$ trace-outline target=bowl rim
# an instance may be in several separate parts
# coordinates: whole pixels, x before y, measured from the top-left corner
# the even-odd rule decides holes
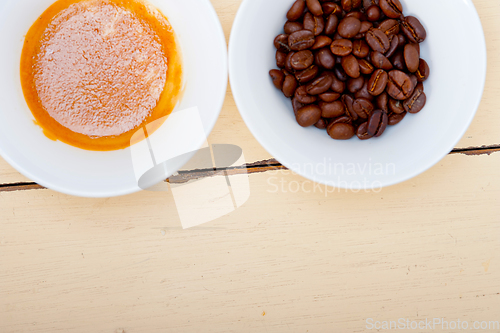
[[[138,186],[131,187],[121,190],[110,190],[88,191],[69,188],[46,181],[41,177],[30,172],[3,150],[1,143],[0,146],[0,156],[11,166],[25,177],[42,186],[60,193],[78,197],[93,198],[107,198],[127,195],[139,192],[143,190]],[[223,106],[227,92],[228,82],[228,57],[226,40],[224,31],[220,20],[210,0],[198,0],[204,1],[208,8],[206,12],[211,18],[215,25],[215,28],[218,32],[216,37],[221,44],[225,49],[221,54],[220,60],[223,70],[220,74],[220,78],[223,83],[221,87],[221,91],[219,95],[214,98],[218,101],[214,105],[215,112],[209,123],[204,124],[207,137],[211,133],[217,122]],[[193,151],[184,155],[184,160],[179,168],[171,172],[172,175],[183,167],[197,152]],[[129,147],[124,149],[131,149]]]
[[[400,176],[396,176],[391,180],[384,183],[380,186],[375,187],[374,185],[366,187],[362,186],[346,186],[341,185],[321,179],[314,179],[314,175],[308,174],[294,167],[294,165],[281,155],[281,153],[265,140],[250,119],[250,112],[245,109],[245,105],[241,102],[242,98],[242,93],[237,84],[238,79],[235,75],[237,61],[234,57],[236,44],[237,34],[244,23],[244,17],[246,8],[250,5],[251,0],[244,0],[239,8],[232,27],[229,42],[229,54],[228,58],[229,68],[229,77],[231,89],[236,104],[241,116],[249,129],[261,146],[267,151],[277,160],[287,168],[303,177],[318,183],[328,186],[333,186],[340,189],[353,190],[370,190],[383,188],[399,184],[409,180],[427,171],[448,155],[456,146],[466,133],[476,115],[483,96],[486,82],[487,68],[487,46],[483,26],[476,8],[472,0],[465,0],[466,4],[472,7],[471,17],[475,22],[478,27],[480,32],[479,41],[481,45],[482,55],[480,59],[482,63],[480,84],[480,93],[476,98],[474,110],[470,114],[464,125],[466,125],[451,145],[444,147],[439,150],[436,158],[430,160],[415,172]]]

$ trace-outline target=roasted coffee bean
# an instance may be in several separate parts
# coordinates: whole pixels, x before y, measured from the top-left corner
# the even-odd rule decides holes
[[[296,79],[301,83],[305,83],[315,79],[319,72],[319,70],[318,66],[314,65],[312,65],[312,66],[302,71],[298,72],[295,73]]]
[[[335,34],[336,31],[338,26],[339,20],[338,16],[334,14],[331,14],[328,18],[326,22],[324,31],[326,35],[331,35]]]
[[[327,131],[331,138],[335,139],[336,140],[348,140],[352,138],[355,134],[355,130],[352,124],[340,123],[336,123],[329,126]]]
[[[358,59],[359,66],[360,68],[360,72],[365,75],[369,75],[372,74],[375,69],[373,65],[365,59]]]
[[[381,110],[374,110],[370,116],[368,123],[367,133],[372,136],[378,137],[382,135],[386,128],[388,123],[388,117],[386,113]]]
[[[398,36],[394,36],[391,41],[391,43],[389,49],[385,54],[386,57],[389,58],[393,56],[397,50],[399,46],[399,38],[396,37]]]
[[[398,47],[403,48],[405,44],[406,46],[407,41],[405,35],[402,33],[401,33],[397,35],[399,44]]]
[[[400,30],[400,26],[398,21],[394,19],[388,19],[384,21],[378,26],[378,29],[385,33],[388,37],[390,37],[398,34]]]
[[[269,73],[272,79],[273,83],[277,89],[281,90],[283,88],[283,84],[285,77],[284,73],[282,71],[273,69]]]
[[[389,59],[379,52],[375,52],[377,51],[371,53],[371,60],[374,67],[386,70],[386,71],[390,70],[394,67],[393,66],[389,60]]]
[[[367,131],[368,129],[368,122],[363,122],[358,128],[356,133],[357,137],[361,140],[367,140],[373,137],[373,135],[369,135]]]
[[[337,100],[330,103],[324,102],[320,102],[319,105],[322,111],[322,117],[325,118],[336,118],[341,116],[344,115],[345,111],[345,107],[342,101]]]
[[[370,7],[374,5],[379,5],[379,0],[364,0],[362,1],[363,5],[363,8],[366,10]]]
[[[343,10],[347,12],[349,12],[353,10],[354,9],[361,7],[361,0],[341,0],[341,5]]]
[[[287,21],[285,24],[284,29],[285,34],[287,34],[289,35],[297,31],[303,30],[304,28],[302,23],[298,22]]]
[[[361,21],[366,21],[367,19],[366,15],[363,13],[359,11],[352,11],[348,13],[347,13],[344,18],[351,17],[352,17],[356,18]]]
[[[328,16],[332,14],[333,13],[335,14],[339,12],[339,11],[342,12],[342,11],[341,7],[337,4],[333,2],[323,2],[322,4],[323,14],[324,16]]]
[[[314,126],[319,129],[323,129],[322,130],[326,129],[328,125],[326,121],[327,120],[321,119],[314,125]]]
[[[380,7],[383,12],[387,17],[392,18],[398,18],[402,15],[403,9],[403,8],[399,0],[380,0]]]
[[[386,88],[386,87],[388,83],[388,73],[381,69],[377,69],[372,75],[369,81],[368,82],[368,91],[371,95],[376,96],[380,95]]]
[[[345,39],[339,39],[341,40],[336,40],[332,42],[331,47],[331,52],[336,55],[339,56],[343,57],[348,55],[352,52],[353,48],[353,44],[351,40]]]
[[[285,69],[290,73],[294,73],[295,71],[292,66],[291,63],[291,59],[295,53],[296,52],[289,52],[285,59]]]
[[[426,38],[426,31],[419,20],[412,16],[407,16],[401,23],[401,27],[403,32],[410,42],[415,43],[419,43],[423,42]]]
[[[362,88],[354,94],[354,97],[357,99],[362,98],[372,101],[374,100],[374,96],[369,93],[368,88],[368,80],[365,80],[365,82]]]
[[[297,116],[298,112],[298,110],[305,106],[305,105],[299,102],[296,98],[292,98],[292,106],[294,113],[295,116]]]
[[[329,91],[325,92],[325,93],[318,95],[319,99],[325,102],[329,103],[333,102],[337,100],[341,97],[340,93],[333,92]]]
[[[306,4],[304,0],[297,0],[290,9],[287,14],[287,19],[290,21],[296,21],[300,19],[301,18],[306,6]]]
[[[311,95],[318,95],[323,93],[330,89],[331,85],[332,85],[333,79],[331,75],[327,73],[324,73],[321,75],[311,83],[307,86],[307,92]]]
[[[321,4],[319,0],[306,0],[307,7],[311,13],[315,16],[322,16],[323,14],[323,10]]]
[[[355,78],[351,78],[347,81],[347,85],[348,91],[354,94],[355,93],[361,89],[363,87],[365,80],[363,76],[360,76],[360,77],[353,79]]]
[[[419,62],[419,66],[417,72],[415,73],[418,80],[418,82],[423,82],[427,80],[430,74],[430,70],[428,65],[426,61],[422,59],[420,59]]]
[[[290,50],[288,43],[289,36],[285,34],[281,34],[277,36],[274,41],[274,45],[277,50],[283,52],[289,52]]]
[[[361,35],[363,35],[362,38],[364,38],[366,34],[366,32],[373,27],[373,23],[366,21],[362,21],[360,30],[358,34],[355,38],[356,38]]]
[[[390,43],[389,39],[385,33],[378,29],[374,28],[371,28],[366,34],[366,40],[368,44],[372,49],[372,50],[377,51],[383,54],[385,54],[390,47]]]
[[[296,119],[299,125],[303,127],[308,127],[313,125],[317,123],[321,118],[321,108],[314,104],[309,105],[305,106],[298,110],[296,117]]]
[[[377,108],[387,113],[389,112],[388,104],[388,100],[389,98],[387,93],[385,92],[383,92],[383,93],[378,96],[377,95],[376,102]]]
[[[414,114],[419,112],[422,110],[426,103],[426,96],[424,92],[423,85],[422,83],[419,83],[415,89],[411,97],[404,102],[403,104],[405,111],[409,112]]]
[[[361,22],[359,19],[352,17],[348,17],[341,20],[338,26],[338,31],[339,35],[345,38],[352,38],[356,36],[359,32],[361,28]]]
[[[291,98],[294,94],[296,89],[297,89],[298,85],[296,78],[292,75],[286,75],[284,81],[283,85],[282,90],[284,94],[287,98]]]
[[[324,48],[320,50],[319,49],[318,57],[322,67],[326,69],[333,69],[335,66],[335,62],[336,60],[333,54],[331,53],[330,48]]]
[[[407,113],[405,112],[404,112],[400,114],[392,113],[388,116],[388,125],[393,126],[398,124],[403,120]]]
[[[342,67],[347,75],[353,78],[358,78],[360,75],[360,71],[359,64],[356,58],[351,54],[347,56],[342,58],[342,62],[341,63]]]
[[[419,66],[419,54],[418,50],[416,46],[418,44],[409,43],[411,44],[407,44],[404,48],[404,55],[405,63],[407,68],[411,73],[415,73],[418,70]]]
[[[405,71],[406,70],[406,66],[404,58],[404,55],[402,51],[396,51],[391,60],[392,60],[392,63],[395,68],[401,71]]]
[[[336,40],[342,39],[344,38],[337,33],[339,32],[336,32],[333,37],[334,42]]]
[[[378,21],[381,17],[382,12],[381,11],[380,7],[376,5],[373,5],[366,9],[366,11],[367,19],[372,22]]]
[[[308,68],[312,65],[313,65],[314,60],[314,56],[312,52],[308,50],[305,50],[297,52],[291,57],[291,65],[293,69],[298,70],[303,70]]]
[[[310,48],[313,50],[320,49],[325,47],[329,47],[332,43],[332,39],[326,36],[322,35],[317,37],[316,36],[316,41],[314,45]]]
[[[304,17],[303,26],[304,24],[304,29],[313,32],[315,36],[319,35],[323,32],[324,28],[324,20],[322,16],[314,16],[310,13],[306,13]]]
[[[287,53],[282,52],[278,50],[276,53],[276,63],[279,68],[283,68],[285,67],[285,63],[287,55]]]
[[[389,79],[387,85],[387,93],[393,98],[399,100],[404,100],[409,98],[414,88],[410,78],[407,74],[401,71],[397,70],[392,70],[389,74]]]
[[[305,86],[301,86],[297,88],[294,95],[295,97],[300,103],[305,104],[311,104],[317,101],[317,97],[308,94]]]
[[[342,66],[336,66],[334,69],[334,73],[338,80],[339,79],[341,81],[346,82],[348,78],[348,76],[344,70]],[[341,60],[344,58],[340,58]]]
[[[364,58],[369,55],[370,49],[367,43],[363,40],[355,40],[352,44],[352,54],[358,58]]]
[[[410,75],[409,74],[412,85],[412,94],[413,92],[413,91],[417,85],[418,84],[418,80],[416,76],[417,75]]]
[[[315,43],[315,38],[314,33],[308,30],[301,30],[295,32],[288,36],[288,44],[290,49],[295,51],[299,51],[311,48]]]
[[[405,112],[404,107],[402,101],[389,98],[389,102],[388,103],[389,109],[392,113],[399,114],[403,113]]]
[[[349,95],[346,95],[346,94],[342,96],[342,100],[345,106],[345,111],[346,115],[352,119],[354,121],[356,121],[358,119],[358,115],[354,110],[353,104],[354,106],[354,98]]]
[[[337,75],[333,75],[332,77],[332,81],[331,90],[340,94],[344,92],[346,88],[346,83],[338,78]],[[346,79],[347,81],[347,78]]]
[[[368,100],[363,98],[359,98],[354,101],[353,106],[353,110],[355,111],[359,118],[363,119],[367,119],[371,114],[373,112],[374,108],[373,104]]]

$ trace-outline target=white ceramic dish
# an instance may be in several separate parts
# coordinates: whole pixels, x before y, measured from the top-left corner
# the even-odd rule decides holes
[[[317,182],[342,188],[357,189],[376,189],[405,181],[420,174],[434,165],[451,151],[465,133],[473,118],[481,100],[486,74],[486,47],[481,23],[471,0],[402,0],[405,15],[413,15],[419,18],[427,30],[428,37],[421,47],[422,58],[426,59],[431,69],[431,76],[425,83],[427,102],[425,109],[417,115],[408,115],[399,125],[389,128],[382,137],[362,142],[356,138],[344,142],[334,141],[323,131],[313,128],[301,128],[296,123],[290,103],[273,85],[268,73],[270,69],[276,68],[273,41],[275,36],[282,32],[287,12],[295,0],[244,0],[239,10],[233,26],[229,47],[229,71],[231,87],[239,110],[248,127],[264,148],[287,167],[305,177]]]
[[[108,197],[129,194],[140,190],[131,155],[131,149],[109,152],[94,152],[81,150],[62,143],[49,140],[43,135],[42,130],[33,123],[33,117],[24,99],[21,87],[19,70],[21,53],[25,34],[36,19],[52,4],[55,0],[1,0],[0,5],[0,86],[0,155],[24,175],[42,185],[57,191],[77,196],[96,197]],[[175,111],[197,107],[205,134],[209,134],[215,124],[222,106],[227,86],[227,50],[224,34],[216,13],[209,0],[148,0],[154,6],[167,16],[177,35],[182,53],[185,87],[183,97]],[[192,147],[196,149],[202,145],[204,141],[189,142],[189,147],[183,150],[183,141],[167,135],[169,141],[161,141],[164,150],[170,147],[180,147],[182,152],[190,152],[174,160],[168,166],[168,173],[172,174],[184,165],[194,154]],[[181,129],[190,125],[187,121],[172,126]],[[155,181],[161,182],[160,174]]]

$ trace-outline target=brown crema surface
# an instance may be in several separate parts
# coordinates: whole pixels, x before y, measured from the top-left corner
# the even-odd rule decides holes
[[[128,147],[133,133],[142,125],[168,115],[176,104],[180,89],[182,72],[174,34],[166,18],[156,10],[139,1],[114,0],[59,0],[44,13],[31,28],[26,38],[21,63],[21,76],[24,93],[29,106],[37,121],[49,137],[55,138],[80,148],[92,150],[113,150]]]

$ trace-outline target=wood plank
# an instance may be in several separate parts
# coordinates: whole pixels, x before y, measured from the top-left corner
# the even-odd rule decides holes
[[[374,193],[337,191],[327,194],[304,179],[285,170],[250,175],[251,197],[240,209],[200,227],[182,231],[172,193],[145,192],[114,199],[83,199],[62,195],[49,190],[0,193],[0,332],[12,333],[135,332],[358,332],[365,331],[365,318],[384,320],[403,318],[416,319],[442,317],[452,320],[499,320],[500,282],[499,252],[500,154],[473,156],[455,154],[447,157],[428,172],[408,182]],[[305,191],[295,191],[296,186],[304,186]]]

